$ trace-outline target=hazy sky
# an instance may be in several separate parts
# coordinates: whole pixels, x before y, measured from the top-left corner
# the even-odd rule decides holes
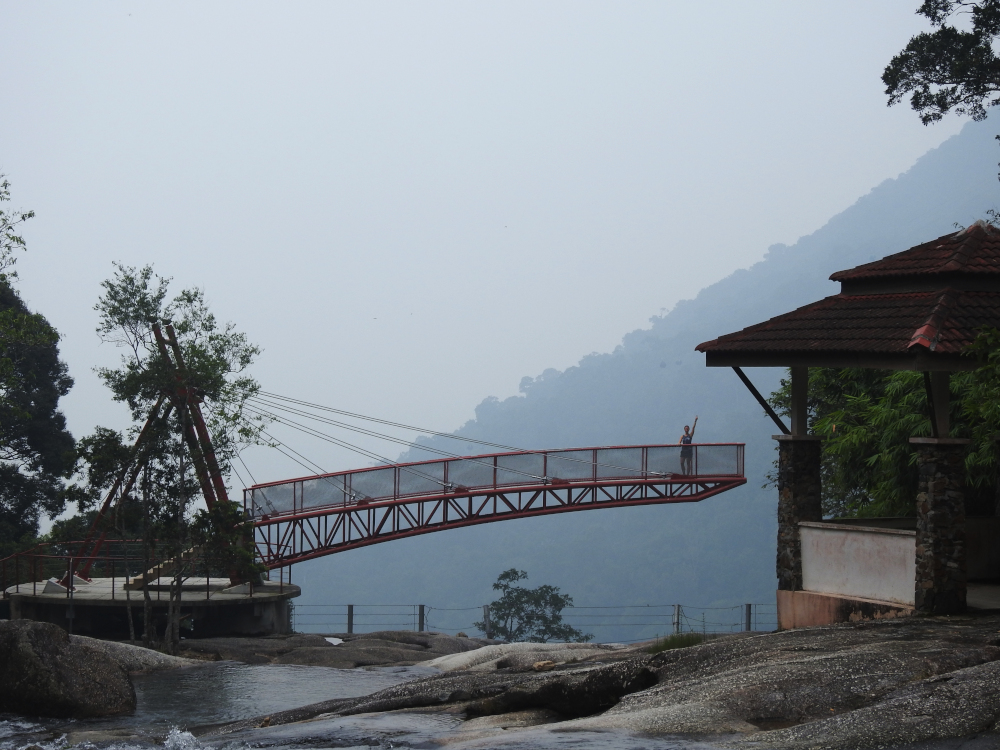
[[[927,128],[908,107],[887,108],[879,76],[888,61],[924,23],[913,13],[919,2],[542,2],[54,3],[0,1],[0,168],[11,180],[15,205],[38,212],[24,230],[30,251],[19,260],[21,293],[63,333],[62,351],[78,384],[64,404],[75,435],[99,423],[122,427],[125,412],[110,401],[91,369],[118,356],[96,339],[93,305],[114,260],[154,266],[181,286],[202,286],[219,317],[235,321],[265,351],[254,371],[267,390],[448,431],[470,418],[482,397],[515,395],[520,379],[615,347],[622,336],[706,285],[760,259],[770,243],[796,241],[956,131],[958,119]],[[303,473],[298,467],[253,454],[259,480]],[[312,456],[330,470],[370,462],[314,447]]]

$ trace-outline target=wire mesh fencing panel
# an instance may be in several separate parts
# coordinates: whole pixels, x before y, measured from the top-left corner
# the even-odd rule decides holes
[[[413,604],[368,604],[358,605],[346,604],[312,605],[296,604],[293,609],[292,618],[293,631],[301,633],[333,634],[337,635],[395,630],[420,631],[422,623],[426,631],[426,622],[421,622],[421,605]]]
[[[574,607],[563,609],[563,619],[565,623],[593,637],[595,641],[637,642],[659,638],[666,635],[692,632],[704,635],[714,635],[752,630],[774,630],[776,626],[776,611],[773,605],[763,605],[751,603],[716,607],[676,604]]]
[[[745,631],[773,631],[777,625],[775,604],[750,603],[715,607],[675,604],[584,606],[567,607],[562,612],[562,622],[574,628],[594,642],[637,643],[680,633],[696,633],[708,636]],[[296,632],[326,634],[367,633],[385,630],[419,630],[421,625],[421,605],[348,605],[344,604],[300,605],[294,607],[293,627]],[[423,606],[423,630],[453,635],[484,636],[484,606],[465,607]]]
[[[778,626],[777,605],[774,603],[766,604],[754,604],[752,612],[753,616],[752,623],[752,630],[757,631],[770,631],[777,630]]]

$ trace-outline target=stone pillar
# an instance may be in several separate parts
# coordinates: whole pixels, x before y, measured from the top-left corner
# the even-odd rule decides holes
[[[820,463],[821,449],[821,440],[818,436],[796,435],[778,435],[774,437],[779,443],[778,478],[778,520],[777,567],[778,589],[788,591],[802,590],[802,565],[799,521],[818,521],[822,520]]]
[[[965,537],[964,478],[964,457],[969,441],[955,438],[911,438],[910,443],[915,447],[918,459],[919,477],[917,500],[915,610],[925,614],[953,614],[966,610],[967,578]]]

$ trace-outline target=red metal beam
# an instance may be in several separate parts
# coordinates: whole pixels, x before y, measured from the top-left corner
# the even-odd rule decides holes
[[[187,385],[185,392],[187,405],[207,467],[216,497],[221,502],[229,502],[225,481],[219,466],[212,441],[200,408],[201,398]],[[187,383],[188,374],[182,353],[172,324],[167,324],[166,329],[170,345],[175,357],[177,367],[183,380]]]
[[[255,524],[255,541],[260,558],[269,570],[343,551],[428,533],[498,521],[593,509],[658,504],[697,502],[746,483],[743,476],[719,476],[678,477],[641,480],[587,480],[556,485],[548,482],[480,492],[461,492],[394,499],[261,517]]]
[[[207,507],[211,510],[216,499],[215,493],[204,454],[204,448],[200,443],[193,424],[194,420],[191,408],[192,394],[180,368],[180,364],[173,361],[168,352],[167,344],[158,323],[154,323],[152,329],[162,358],[167,366],[173,370],[176,387],[171,400],[181,419],[183,428],[184,438],[188,446],[192,461]]]
[[[106,539],[107,531],[100,529],[104,518],[117,497],[126,495],[131,491],[142,464],[138,459],[150,431],[157,420],[166,418],[171,408],[169,405],[162,418],[160,413],[165,397],[159,396],[133,446],[128,463],[122,468],[114,484],[107,494],[86,536],[77,553],[77,557],[83,561],[77,573],[82,579],[89,580],[89,574],[93,559],[99,552]]]

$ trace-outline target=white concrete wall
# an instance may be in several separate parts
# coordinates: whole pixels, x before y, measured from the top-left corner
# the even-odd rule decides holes
[[[915,531],[886,528],[874,528],[825,523],[800,522],[800,532],[802,551],[803,587],[806,591],[847,596],[913,605],[915,584]]]

